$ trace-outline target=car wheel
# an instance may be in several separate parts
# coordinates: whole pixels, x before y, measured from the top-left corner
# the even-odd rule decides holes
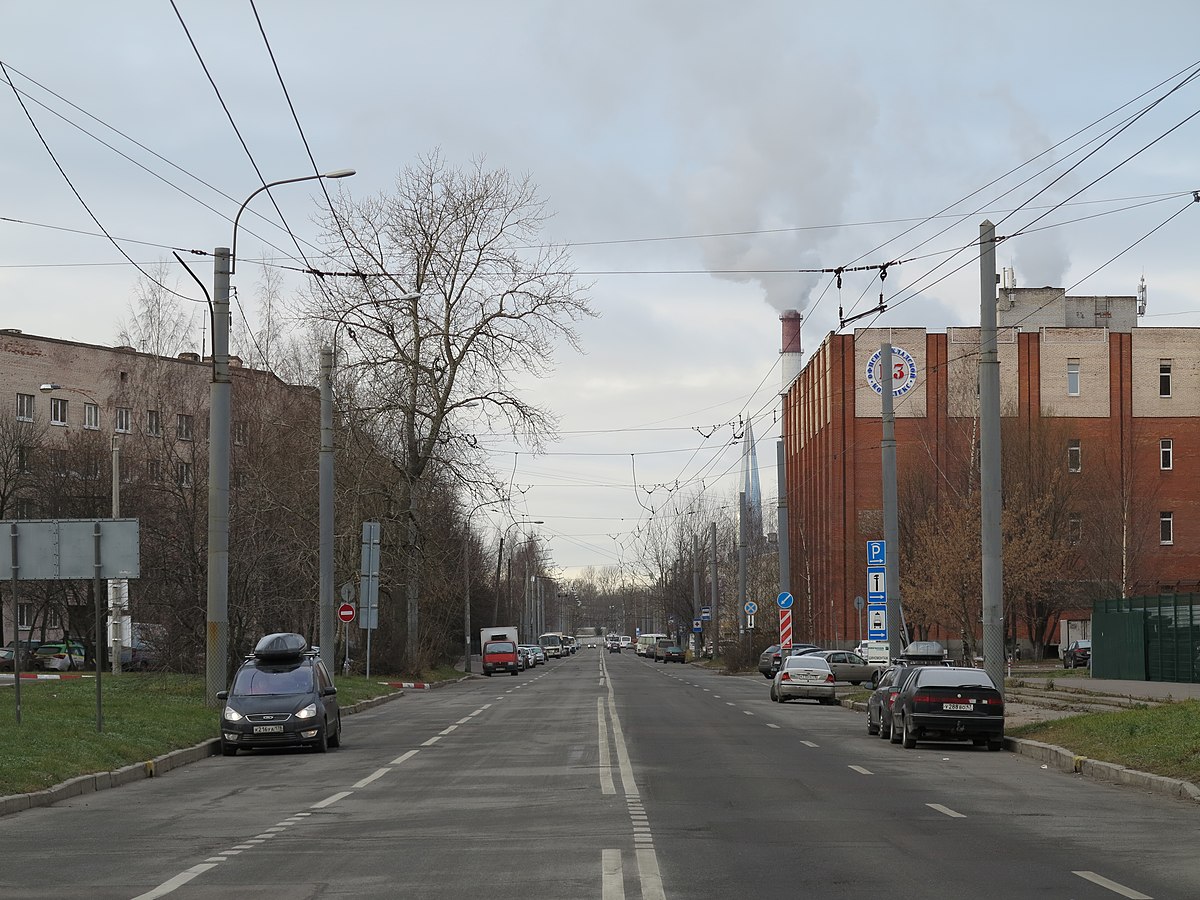
[[[328,753],[328,722],[325,722],[323,727],[319,731],[318,738],[313,748],[319,753]]]
[[[987,741],[987,747],[989,751],[995,752],[1003,749],[1003,738],[995,739]]]
[[[762,672],[763,676],[769,680],[773,677],[772,675],[766,672]]]
[[[905,719],[902,732],[901,743],[904,749],[915,749],[917,744],[915,733],[910,732],[908,721]]]
[[[336,730],[333,735],[328,738],[328,746],[334,748],[339,748],[341,745],[342,729],[339,710]]]
[[[871,681],[871,686],[873,689],[877,687],[880,678],[880,674],[877,670],[872,676]]]
[[[770,700],[773,702],[778,702],[779,700],[774,684],[773,683],[769,691]]]
[[[516,676],[518,675],[518,671],[517,670],[513,670],[510,674],[514,676]]]
[[[1068,665],[1068,661],[1064,656],[1063,663],[1063,668],[1065,669],[1070,668],[1069,663]]]
[[[484,672],[485,676],[490,677],[492,673],[490,671],[486,671]]]
[[[851,681],[851,685],[858,686],[862,684],[862,680],[857,680],[855,681]]]
[[[223,756],[229,757],[236,756],[238,749],[236,745],[223,741],[221,743],[221,751]]]
[[[885,724],[881,714],[878,733],[880,738],[885,740],[890,738],[891,730],[891,726],[890,722]]]
[[[977,747],[986,745],[988,739],[981,737],[977,737],[972,739],[972,744]]]
[[[877,735],[879,732],[879,726],[872,722],[870,711],[868,709],[867,724],[867,731],[868,735]]]
[[[902,722],[899,726],[895,717],[893,714],[889,736],[890,743],[897,744],[901,742],[902,734],[901,735]]]

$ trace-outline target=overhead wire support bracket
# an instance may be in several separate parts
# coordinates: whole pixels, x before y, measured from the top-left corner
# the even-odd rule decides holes
[[[886,303],[882,302],[874,308],[850,317],[840,319],[840,328],[844,328],[848,325],[858,320],[875,314],[884,312],[888,308]]]

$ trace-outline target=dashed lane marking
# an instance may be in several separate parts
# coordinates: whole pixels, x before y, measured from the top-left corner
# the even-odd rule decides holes
[[[419,750],[414,749],[408,751],[395,759],[391,763],[393,766],[401,764],[417,754]]]
[[[1154,900],[1150,896],[1123,885],[1090,871],[1073,871],[1073,874],[1116,893],[1130,900]]]
[[[874,773],[867,769],[863,767],[855,765],[849,765],[848,768],[861,774],[866,775],[873,775]]]
[[[960,813],[943,805],[934,803],[927,803],[926,805],[932,809],[952,818],[966,818],[965,814]]]
[[[779,729],[780,727],[779,725],[772,723],[767,723],[767,727],[770,728]]]
[[[311,806],[310,809],[323,809],[351,795],[352,791],[341,791]]]
[[[356,789],[365,787],[374,781],[382,777],[391,771],[391,769],[386,767],[377,770],[373,773],[365,778],[354,784],[352,787]]]

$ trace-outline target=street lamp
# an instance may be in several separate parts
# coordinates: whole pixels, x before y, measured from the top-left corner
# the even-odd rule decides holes
[[[470,611],[470,562],[469,557],[471,530],[470,525],[471,519],[476,512],[485,507],[506,501],[507,497],[494,500],[482,502],[478,504],[467,514],[464,527],[463,575],[464,579],[464,674],[471,674],[471,634]]]
[[[528,520],[523,518],[519,521],[514,521],[507,526],[502,533],[499,545],[498,552],[496,574],[496,591],[495,595],[493,616],[494,624],[499,624],[499,608],[501,565],[503,554],[503,547],[509,530],[518,525],[527,524],[537,525],[544,524],[544,520]]]
[[[305,181],[341,178],[356,174],[352,168],[280,180],[266,184],[252,192],[240,206],[234,220],[232,248],[218,247],[214,250],[214,295],[212,313],[212,381],[210,387],[210,422],[208,506],[206,704],[216,706],[216,693],[224,689],[227,673],[228,637],[228,591],[230,436],[231,431],[230,408],[231,382],[229,365],[230,277],[235,272],[238,223],[243,211],[256,195],[274,186]],[[320,641],[323,660],[331,667],[333,662],[335,624],[332,600],[332,553],[328,561],[322,558],[320,568]],[[332,452],[326,463],[323,428],[322,453],[320,471],[320,507],[321,550],[326,548],[326,529],[332,536]]]

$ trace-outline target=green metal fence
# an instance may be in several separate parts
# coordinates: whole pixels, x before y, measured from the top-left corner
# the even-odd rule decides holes
[[[1093,606],[1093,632],[1092,673],[1094,677],[1171,682],[1200,682],[1200,594],[1172,594],[1099,600]]]

